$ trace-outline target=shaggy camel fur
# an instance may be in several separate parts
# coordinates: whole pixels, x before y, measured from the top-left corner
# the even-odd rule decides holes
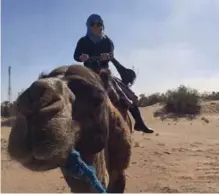
[[[8,151],[11,157],[18,161],[26,168],[36,171],[44,171],[55,168],[60,167],[67,183],[71,189],[71,192],[81,192],[85,193],[92,192],[96,192],[89,183],[86,178],[74,179],[64,166],[67,158],[73,147],[77,149],[87,164],[93,165],[96,169],[98,178],[107,189],[107,192],[115,192],[119,193],[124,192],[125,186],[125,171],[129,164],[131,153],[131,140],[130,127],[110,101],[106,92],[102,78],[106,77],[107,73],[99,76],[85,67],[78,65],[71,65],[73,66],[57,68],[47,75],[43,75],[40,79],[36,81],[26,90],[22,94],[17,100],[17,109],[18,113],[15,124],[12,128],[9,139]],[[59,73],[55,72],[58,68]]]

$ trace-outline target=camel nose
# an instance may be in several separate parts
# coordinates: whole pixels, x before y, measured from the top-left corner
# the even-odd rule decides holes
[[[49,81],[45,80],[41,79],[43,80],[38,80],[33,83],[27,90],[22,93],[18,100],[17,105],[19,111],[25,115],[28,115],[40,110],[41,109],[51,105],[54,102],[59,100],[60,98],[58,92],[55,91],[52,87]]]
[[[37,81],[33,83],[30,88],[29,92],[29,96],[30,100],[33,104],[38,104],[38,102],[40,106],[40,102],[45,93],[47,88],[48,88],[45,83],[42,83],[41,81]]]
[[[17,108],[18,111],[23,114],[26,115],[32,114],[34,110],[34,106],[35,107],[39,106],[39,104],[41,96],[43,96],[44,93],[46,88],[42,86],[42,84],[37,81],[36,81],[18,97],[16,104]]]
[[[38,110],[49,106],[53,104],[55,102],[59,100],[60,100],[60,96],[59,92],[62,92],[60,91],[59,90],[59,82],[53,80],[53,82],[50,82],[50,80],[45,80],[41,79],[43,80],[39,80],[33,83],[30,89],[30,98],[34,106],[33,108],[38,109]]]

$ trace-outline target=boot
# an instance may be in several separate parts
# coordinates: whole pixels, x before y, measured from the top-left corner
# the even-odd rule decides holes
[[[141,131],[147,133],[153,133],[154,131],[150,128],[147,127],[141,117],[140,111],[139,110],[137,106],[135,105],[130,108],[129,109],[130,112],[135,120],[134,130],[135,129],[137,131]]]

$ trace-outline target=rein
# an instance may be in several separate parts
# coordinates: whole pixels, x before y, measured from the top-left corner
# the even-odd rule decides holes
[[[99,180],[98,179],[96,175],[96,171],[94,167],[92,166],[88,166],[82,159],[79,152],[74,149],[73,149],[68,158],[66,162],[66,169],[71,173],[73,177],[78,179],[82,177],[82,176],[86,176],[93,187],[100,193],[106,193],[106,191]]]

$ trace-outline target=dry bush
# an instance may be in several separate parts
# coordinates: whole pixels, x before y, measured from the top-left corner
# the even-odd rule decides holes
[[[141,107],[143,107],[153,105],[157,103],[160,103],[164,101],[165,99],[165,95],[163,94],[157,93],[156,93],[146,96],[143,94],[140,95],[140,97],[138,105]]]
[[[16,112],[15,107],[15,103],[11,103],[7,101],[6,101],[2,103],[1,104],[1,117],[3,117],[7,118],[11,116],[14,116]]]
[[[200,113],[201,106],[200,105],[200,97],[197,91],[198,90],[188,88],[184,86],[180,86],[175,90],[169,90],[166,94],[165,105],[164,109],[166,113],[171,113],[184,115],[183,114],[195,115]]]
[[[214,92],[216,91],[210,93],[208,92],[209,93],[206,92],[201,95],[201,98],[204,100],[210,101],[219,100],[219,92]]]

